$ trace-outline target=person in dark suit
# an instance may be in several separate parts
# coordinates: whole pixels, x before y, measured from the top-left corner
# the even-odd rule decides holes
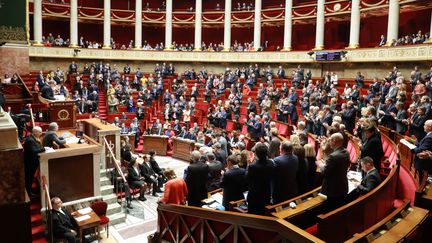
[[[247,188],[247,183],[245,177],[246,169],[238,167],[238,158],[234,155],[232,155],[227,158],[227,171],[222,175],[220,186],[223,190],[223,205],[225,208],[225,210],[229,210],[229,201],[235,201],[240,200],[244,198],[244,193]]]
[[[255,154],[257,157],[257,161],[247,167],[246,175],[246,179],[248,184],[248,193],[247,197],[248,209],[248,213],[261,215],[265,215],[265,206],[270,204],[271,198],[271,184],[274,174],[274,165],[273,161],[267,158],[268,150],[267,146],[261,143],[257,143],[255,146]]]
[[[356,114],[356,110],[354,106],[354,102],[352,101],[348,101],[347,104],[346,110],[343,110],[342,113],[342,119],[343,123],[345,126],[347,131],[351,134],[353,134],[353,131],[355,127]]]
[[[255,102],[252,101],[252,98],[249,97],[248,99],[247,110],[248,114],[252,113],[250,112],[256,113],[257,110]]]
[[[425,137],[426,133],[424,131],[424,125],[427,119],[427,118],[425,115],[425,108],[421,106],[419,108],[418,106],[417,112],[412,115],[412,116],[409,127],[410,131],[410,135],[414,135],[417,139],[419,141],[421,140]]]
[[[25,183],[25,187],[29,195],[33,195],[32,190],[32,185],[34,177],[36,171],[39,166],[39,156],[38,154],[45,151],[44,147],[40,144],[40,138],[42,134],[42,130],[41,127],[35,126],[32,130],[32,134],[25,139],[24,144],[24,151]]]
[[[136,158],[133,157],[130,162],[130,165],[128,169],[128,174],[127,178],[129,186],[133,189],[138,188],[140,188],[140,195],[138,199],[142,201],[146,201],[147,200],[144,195],[146,188],[146,184],[142,175],[141,177],[141,172],[139,164],[136,159]]]
[[[221,172],[224,168],[224,167],[221,161],[217,160],[214,154],[210,152],[208,153],[207,154],[207,163],[209,166],[209,173],[208,177],[207,186],[208,191],[212,191],[217,189],[220,187],[220,183],[222,174]]]
[[[281,67],[283,66],[279,66],[278,70],[277,75],[279,79],[285,79],[285,70]]]
[[[51,100],[55,100],[54,95],[53,86],[55,86],[55,84],[53,83],[49,84],[51,85],[45,84],[43,85],[41,89],[41,96],[46,99]]]
[[[356,182],[353,184],[357,187],[349,194],[350,201],[355,199],[361,195],[364,195],[368,193],[378,186],[381,182],[381,178],[379,172],[374,166],[374,162],[372,158],[368,156],[365,157],[360,160],[361,166],[361,167],[365,174],[365,176],[363,177],[361,182]]]
[[[375,168],[379,171],[380,171],[381,167],[381,162],[382,158],[384,155],[384,151],[383,151],[381,138],[375,126],[368,126],[363,129],[366,139],[364,143],[362,144],[361,149],[361,158],[365,158],[367,156],[371,157],[373,159]]]
[[[152,193],[153,196],[158,196],[157,193],[161,193],[164,192],[160,189],[163,185],[163,180],[162,175],[158,174],[152,169],[149,156],[145,155],[143,157],[143,162],[140,167],[140,173],[146,183],[151,183],[153,188]]]
[[[298,192],[297,179],[296,177],[299,165],[299,161],[296,155],[293,154],[293,145],[288,141],[284,141],[280,147],[280,151],[281,155],[275,158],[274,161],[275,167],[274,171],[273,184],[273,204],[277,204],[287,200],[296,196]]]
[[[200,160],[201,155],[199,151],[193,151],[191,154],[191,164],[187,168],[185,172],[185,181],[187,185],[188,189],[188,206],[194,206],[201,207],[203,199],[207,198],[207,189],[206,184],[209,171],[209,166],[201,161]]]
[[[396,127],[396,122],[394,116],[391,114],[395,114],[397,113],[397,109],[395,105],[393,103],[393,99],[391,98],[387,98],[385,101],[385,105],[382,110],[380,110],[378,111],[381,116],[382,116],[380,120],[379,118],[380,125],[381,124],[392,130],[394,130]]]
[[[343,136],[339,133],[335,133],[331,135],[329,141],[330,145],[333,151],[326,160],[318,160],[316,163],[320,170],[322,174],[323,178],[321,193],[327,196],[327,200],[325,202],[323,206],[323,211],[328,212],[341,206],[345,203],[347,195],[348,190],[347,171],[350,164],[350,156],[346,149],[343,146]]]
[[[62,200],[58,197],[54,197],[50,200],[53,208],[52,211],[52,226],[53,234],[56,239],[65,239],[68,243],[72,243],[79,242],[79,237],[77,240],[79,228],[74,218],[66,209],[62,207]]]
[[[404,103],[400,102],[397,102],[396,104],[397,112],[394,117],[395,118],[396,126],[396,131],[401,134],[404,135],[408,129],[407,123],[406,122],[408,118],[408,115],[405,109],[404,108]]]
[[[427,120],[424,125],[424,130],[427,134],[423,139],[419,141],[416,147],[417,148],[412,149],[412,150],[416,155],[414,158],[414,165],[415,169],[419,172],[419,176],[422,177],[423,173],[421,172],[424,170],[428,170],[430,174],[432,171],[432,164],[430,160],[429,161],[429,156],[426,157],[423,155],[425,151],[432,151],[432,120]],[[424,178],[419,178],[421,180],[420,181]]]
[[[274,158],[280,155],[280,147],[281,143],[279,138],[278,137],[278,132],[277,128],[271,128],[270,133],[270,137],[269,152],[269,158],[273,159]]]
[[[49,147],[53,148],[54,146],[54,141],[59,147],[60,148],[65,148],[66,140],[65,140],[62,138],[57,136],[56,132],[57,132],[59,128],[57,123],[55,122],[53,122],[49,124],[48,131],[46,132],[42,143],[44,147]]]

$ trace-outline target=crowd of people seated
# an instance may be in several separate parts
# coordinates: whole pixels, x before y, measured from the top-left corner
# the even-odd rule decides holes
[[[396,40],[396,39],[391,40],[391,46],[411,45],[418,44],[422,44],[428,42],[430,37],[430,33],[424,33],[420,30],[415,34],[410,34],[402,36]],[[381,35],[379,46],[384,46],[387,42],[387,38],[383,35]]]

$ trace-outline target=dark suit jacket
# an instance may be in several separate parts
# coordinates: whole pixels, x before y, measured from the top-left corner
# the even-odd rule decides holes
[[[250,213],[263,215],[265,212],[265,206],[270,204],[271,194],[271,182],[273,178],[274,174],[274,163],[270,160],[265,161],[258,161],[248,166],[246,174],[246,179],[248,183],[248,188],[249,190],[247,198],[248,206],[248,212]]]
[[[65,147],[63,143],[64,143],[64,140],[59,138],[56,133],[57,132],[51,131],[47,131],[44,136],[43,141],[42,143],[44,147],[54,147],[54,146],[53,142],[57,142],[56,143],[60,148],[64,148]]]
[[[269,158],[274,158],[278,156],[279,156],[280,152],[280,145],[281,143],[278,137],[273,137],[269,145]]]
[[[247,183],[245,177],[246,170],[242,168],[234,168],[224,173],[220,185],[221,188],[223,188],[223,205],[225,208],[225,210],[228,210],[230,201],[236,201],[244,198],[243,192],[247,190]]]
[[[50,86],[46,85],[44,85],[41,90],[41,95],[43,98],[51,100],[55,100],[54,97],[54,93]]]
[[[367,156],[371,157],[373,159],[375,168],[379,171],[381,167],[381,160],[384,155],[384,152],[382,146],[382,142],[380,136],[376,133],[368,139],[366,141],[361,148],[361,158],[363,158]]]
[[[186,183],[188,188],[188,206],[201,206],[201,200],[207,198],[207,189],[206,184],[209,171],[209,167],[207,164],[200,162],[196,162],[188,166],[187,170],[187,174],[185,178]]]
[[[424,129],[424,123],[426,122],[427,118],[425,115],[414,114],[414,117],[412,122],[410,125],[410,134],[415,136],[418,139],[416,140],[421,140],[426,135]]]
[[[129,183],[136,181],[140,181],[141,180],[140,178],[140,174],[141,173],[137,173],[135,170],[131,165],[128,169],[128,176],[127,178]],[[140,172],[140,168],[137,170]]]
[[[345,148],[339,148],[333,152],[329,155],[324,168],[322,171],[323,179],[321,192],[327,196],[332,198],[336,197],[343,197],[347,195],[348,189],[347,171],[350,163],[350,158],[349,154]]]
[[[362,179],[361,183],[356,189],[357,193],[358,193],[361,195],[363,195],[371,191],[381,183],[381,178],[378,170],[376,169],[374,169],[366,174],[366,176]]]
[[[32,135],[30,135],[25,139],[24,146],[24,160],[27,166],[28,165],[32,165],[37,167],[39,164],[39,156],[38,154],[45,151],[45,150],[37,139]]]
[[[297,179],[296,177],[299,165],[298,157],[292,154],[287,155],[283,155],[279,156],[274,159],[275,167],[273,181],[273,204],[277,204],[284,201],[296,196],[298,192]]]
[[[426,150],[432,151],[432,133],[430,133],[424,137],[417,145],[417,147],[413,149],[413,152],[417,154]],[[428,170],[430,171],[432,167],[431,162],[430,160],[426,159],[421,159],[416,156],[414,158],[414,165],[417,170]]]
[[[52,216],[53,232],[55,237],[58,238],[63,238],[65,233],[71,232],[69,231],[73,229],[78,232],[78,227],[72,215],[64,208],[62,208],[62,210],[65,214],[53,209],[52,212]]]
[[[402,120],[407,119],[408,117],[408,115],[406,111],[402,109],[400,110],[398,110],[395,120],[396,122],[396,131],[401,134],[405,134],[405,133],[407,130],[407,125],[403,123],[402,124]]]

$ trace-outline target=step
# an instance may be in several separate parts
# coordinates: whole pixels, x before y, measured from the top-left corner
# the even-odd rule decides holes
[[[44,225],[40,225],[38,226],[32,227],[31,232],[32,230],[32,239],[36,239],[43,238],[45,234],[45,230]]]
[[[123,223],[126,221],[126,216],[124,212],[118,212],[120,213],[116,213],[108,216],[109,220],[110,218],[110,224],[109,222],[110,226],[111,226]]]
[[[31,217],[31,223],[32,227],[34,227],[38,226],[42,224],[42,216],[39,212],[39,214],[32,214]]]
[[[38,214],[40,214],[41,206],[39,203],[32,203],[30,207],[31,211],[31,213]]]
[[[104,186],[101,186],[101,195],[103,196],[108,195],[113,193],[114,187],[113,185],[108,185]]]
[[[117,203],[117,196],[113,193],[111,194],[109,194],[102,197],[104,202],[108,203],[109,204],[113,203]]]
[[[117,203],[108,204],[107,215],[107,216],[112,215],[116,213],[122,212],[122,207],[119,203],[115,202]]]
[[[109,168],[111,169],[100,169],[100,178],[105,177],[108,175],[110,175],[110,173],[113,168]],[[107,172],[109,173],[106,173]]]
[[[102,177],[101,175],[100,180],[100,186],[111,185],[111,181],[108,177],[104,176]]]

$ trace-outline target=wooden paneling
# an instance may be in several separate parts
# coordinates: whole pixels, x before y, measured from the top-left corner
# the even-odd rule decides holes
[[[143,138],[143,153],[147,153],[151,150],[154,150],[158,155],[162,155],[165,156],[167,152],[167,147],[168,137],[162,136],[154,136],[144,135]]]
[[[59,196],[65,202],[94,196],[94,187],[93,158],[93,154],[86,154],[82,155],[51,159],[48,161],[49,165],[49,187],[51,196]]]

